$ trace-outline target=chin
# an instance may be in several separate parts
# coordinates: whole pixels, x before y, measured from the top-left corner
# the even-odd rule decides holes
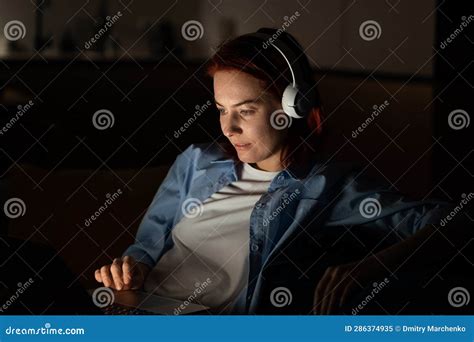
[[[255,158],[251,156],[248,156],[244,154],[243,155],[239,154],[238,153],[238,157],[241,162],[248,163],[254,163],[258,162],[258,158]]]

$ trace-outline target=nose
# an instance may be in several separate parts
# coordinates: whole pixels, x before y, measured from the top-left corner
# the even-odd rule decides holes
[[[235,134],[240,134],[242,133],[242,129],[240,125],[239,119],[237,118],[233,115],[229,115],[229,118],[223,121],[222,122],[222,130],[225,136],[230,137],[234,135]]]

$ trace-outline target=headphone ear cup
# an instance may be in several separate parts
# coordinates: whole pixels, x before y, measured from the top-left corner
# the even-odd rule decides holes
[[[300,86],[297,94],[295,100],[296,108],[296,112],[302,117],[306,117],[312,109],[316,104],[316,95],[314,89],[312,89],[311,85],[304,84],[303,86]]]
[[[293,87],[291,84],[286,87],[282,97],[282,107],[284,112],[291,117],[296,118],[305,118],[314,106],[316,102],[316,98],[314,93],[309,85],[305,85],[301,88]]]
[[[289,84],[285,89],[282,96],[282,108],[285,113],[289,116],[295,118],[304,118],[298,114],[299,110],[297,107],[297,101],[299,96],[299,92],[298,88],[292,86],[292,84]]]

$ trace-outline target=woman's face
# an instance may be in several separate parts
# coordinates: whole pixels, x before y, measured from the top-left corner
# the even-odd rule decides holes
[[[281,109],[281,104],[275,96],[265,91],[261,81],[246,73],[235,70],[222,70],[214,73],[214,91],[216,105],[220,113],[220,123],[223,134],[227,137],[236,149],[239,159],[243,162],[254,164],[260,169],[268,171],[276,171],[281,170],[280,156],[287,134],[287,129],[275,129],[270,122],[272,113]]]

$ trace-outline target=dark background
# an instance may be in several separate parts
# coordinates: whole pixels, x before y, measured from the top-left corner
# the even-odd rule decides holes
[[[328,158],[353,161],[367,166],[372,175],[386,180],[395,188],[411,196],[422,199],[433,197],[459,203],[461,196],[472,192],[473,164],[471,126],[455,131],[448,123],[448,114],[461,108],[471,115],[474,78],[472,22],[444,48],[440,46],[473,11],[453,1],[374,1],[268,1],[264,2],[156,1],[0,1],[0,23],[2,27],[11,20],[21,20],[27,29],[25,37],[12,43],[3,36],[0,42],[0,128],[10,121],[18,109],[31,100],[34,104],[0,139],[0,205],[12,198],[20,198],[25,204],[24,215],[10,220],[0,210],[1,234],[52,245],[72,270],[76,281],[87,287],[94,286],[93,271],[117,256],[131,243],[142,216],[174,158],[191,143],[214,141],[221,135],[215,108],[208,109],[177,138],[173,135],[193,114],[197,107],[213,100],[212,81],[204,75],[203,64],[220,41],[264,26],[277,28],[297,10],[301,15],[288,28],[307,50],[324,104],[326,139],[321,149]],[[104,18],[118,12],[124,14],[90,50],[83,45],[103,26]],[[202,38],[192,41],[182,38],[181,27],[188,20],[200,20],[204,29]],[[380,38],[369,41],[360,38],[359,25],[366,20],[376,20],[382,28]],[[92,114],[101,109],[111,110],[115,125],[105,130],[96,129],[92,123]],[[84,221],[104,203],[107,195],[118,190],[124,193],[89,227]],[[385,100],[391,104],[355,139],[350,134],[369,117],[374,105],[381,105]]]

